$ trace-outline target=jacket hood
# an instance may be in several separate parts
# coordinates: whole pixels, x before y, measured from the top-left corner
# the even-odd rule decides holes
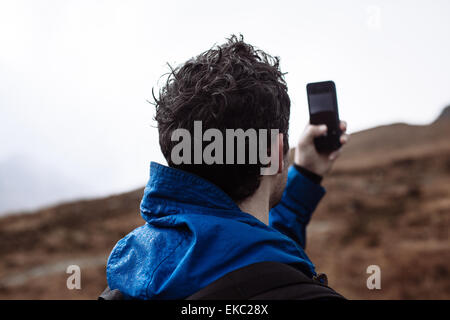
[[[118,242],[111,253],[107,265],[107,276],[108,284],[111,289],[119,289],[125,296],[142,299],[182,299],[194,293],[227,273],[250,264],[265,261],[274,261],[288,263],[297,267],[310,276],[315,274],[314,266],[299,245],[290,238],[261,222],[251,215],[240,210],[236,203],[218,187],[196,175],[152,162],[150,166],[150,177],[140,206],[141,214],[146,223],[130,233]]]

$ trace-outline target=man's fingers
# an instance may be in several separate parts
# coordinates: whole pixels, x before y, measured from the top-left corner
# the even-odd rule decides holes
[[[349,135],[347,134],[342,134],[340,138],[340,141],[342,145],[343,145],[348,142],[349,138]]]
[[[305,139],[308,141],[313,141],[314,138],[321,136],[325,134],[327,130],[327,126],[325,125],[313,125],[309,124],[306,128],[305,133]]]
[[[343,133],[345,133],[347,129],[347,122],[345,121],[340,121],[340,128]]]

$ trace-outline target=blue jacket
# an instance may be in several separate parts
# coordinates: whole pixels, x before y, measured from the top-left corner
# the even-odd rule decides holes
[[[118,242],[111,253],[107,265],[107,276],[108,284],[111,289],[119,289],[126,297],[142,299],[182,299],[194,293],[219,278],[232,271],[250,264],[266,261],[275,261],[291,264],[311,276],[315,275],[314,266],[304,251],[305,243],[305,229],[316,206],[326,191],[322,187],[303,176],[293,167],[289,168],[287,185],[280,203],[269,211],[269,227],[251,215],[240,210],[236,203],[220,189],[211,183],[195,175],[152,162],[150,166],[150,177],[140,207],[142,216],[147,223],[133,231]]]

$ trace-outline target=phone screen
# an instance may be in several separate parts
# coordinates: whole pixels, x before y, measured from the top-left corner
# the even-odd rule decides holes
[[[338,125],[337,102],[335,86],[332,81],[327,81],[323,82],[315,83],[308,84],[307,89],[310,115],[310,119],[312,124],[325,124],[331,129],[335,129]]]
[[[322,92],[311,94],[309,97],[310,107],[311,113],[317,113],[321,112],[334,111],[334,100],[333,93],[329,91],[324,91],[326,92]]]

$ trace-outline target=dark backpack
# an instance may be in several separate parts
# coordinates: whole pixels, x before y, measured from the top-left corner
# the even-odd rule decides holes
[[[258,300],[327,300],[346,299],[326,285],[326,277],[311,279],[299,270],[286,264],[275,262],[262,262],[249,265],[231,272],[222,277],[195,293],[184,299],[189,300],[249,300],[253,299]],[[118,289],[112,290],[106,288],[104,292],[100,295],[99,300],[121,300],[125,298]]]

